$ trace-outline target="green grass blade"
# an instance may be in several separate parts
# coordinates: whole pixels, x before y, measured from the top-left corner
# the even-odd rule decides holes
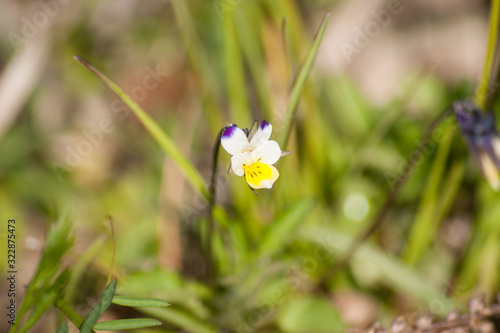
[[[19,308],[17,319],[18,322],[22,322],[25,315],[28,314],[31,318],[33,313],[39,313],[41,308],[42,300],[46,300],[46,294],[52,293],[59,283],[60,285],[60,280],[67,277],[67,273],[63,272],[53,281],[55,276],[57,276],[60,269],[60,263],[63,257],[69,250],[73,246],[74,238],[71,234],[71,225],[69,217],[65,216],[51,226],[38,266],[26,290],[24,298]],[[25,326],[16,325],[12,327],[11,332],[15,332]]]
[[[86,60],[79,56],[74,56],[74,59],[81,64],[96,76],[124,102],[134,113],[162,148],[172,159],[184,173],[189,182],[192,184],[195,189],[207,198],[208,198],[208,194],[205,182],[202,176],[189,160],[183,154],[171,139],[155,121],[128,95],[114,82],[98,70]]]
[[[438,149],[436,157],[432,164],[431,168],[417,216],[410,232],[405,255],[405,260],[411,265],[416,264],[428,247],[434,237],[437,230],[438,218],[438,211],[439,193],[442,187],[442,181],[445,175],[446,161],[452,144],[454,131],[453,129],[449,129],[449,132],[440,145]]]
[[[97,323],[94,327],[95,330],[108,331],[127,330],[151,327],[158,326],[162,325],[162,322],[154,319],[146,318],[134,318],[132,319],[122,319]]]
[[[475,102],[482,110],[486,110],[488,107],[488,99],[493,92],[491,89],[494,88],[490,86],[491,79],[494,74],[493,72],[494,68],[495,59],[498,47],[498,31],[500,27],[500,0],[492,0],[491,5],[490,16],[489,33],[487,50],[485,60],[482,77],[477,89]]]
[[[164,300],[153,298],[142,298],[132,297],[118,296],[114,296],[112,303],[114,304],[131,307],[163,307],[170,306],[170,304]]]
[[[298,74],[292,87],[290,95],[290,99],[282,122],[280,134],[278,142],[283,149],[285,149],[291,130],[292,125],[300,98],[303,89],[306,81],[314,62],[317,53],[323,37],[330,14],[328,13],[323,20],[317,33],[312,45]]]

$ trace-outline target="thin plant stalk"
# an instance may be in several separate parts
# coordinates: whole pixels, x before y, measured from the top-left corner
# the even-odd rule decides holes
[[[478,107],[483,110],[487,110],[489,101],[492,99],[488,97],[493,95],[491,80],[496,77],[493,72],[495,65],[495,60],[498,47],[498,42],[500,23],[500,0],[493,0],[491,3],[488,44],[482,76],[476,93],[475,102]]]
[[[63,299],[59,299],[56,303],[56,307],[60,309],[67,318],[78,328],[80,328],[83,322],[83,318],[65,301]],[[91,331],[95,333],[94,329]]]
[[[214,209],[216,200],[216,181],[218,161],[218,157],[220,149],[220,143],[223,132],[228,128],[226,127],[221,129],[216,138],[214,145],[212,157],[212,170],[210,182],[209,187],[209,194],[208,221],[206,239],[206,250],[209,262],[209,273],[211,278],[213,278],[215,272],[214,271],[213,248],[212,250],[213,240],[213,233],[215,229],[214,213]]]

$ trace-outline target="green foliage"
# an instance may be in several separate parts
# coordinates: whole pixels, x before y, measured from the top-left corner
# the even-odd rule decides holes
[[[293,333],[320,332],[331,332],[333,327],[340,331],[344,330],[344,328],[339,314],[328,301],[320,298],[312,297],[299,297],[286,304],[283,308],[281,313],[278,318],[278,324],[283,331]]]
[[[12,327],[10,332],[29,332],[45,312],[52,308],[61,295],[69,277],[69,273],[67,269],[62,269],[60,263],[63,257],[72,246],[75,239],[71,235],[71,228],[72,226],[68,217],[64,216],[51,225],[48,233],[38,266],[27,288],[17,314],[17,320],[18,324]],[[23,324],[24,319],[26,320]]]
[[[487,187],[471,160],[452,121],[439,129],[443,135],[417,162],[400,195],[388,208],[388,216],[341,270],[330,276],[326,274],[345,254],[354,238],[369,227],[433,119],[455,100],[473,94],[473,81],[453,86],[438,73],[413,67],[397,78],[401,91],[381,102],[372,100],[350,67],[328,71],[328,51],[321,55],[322,49],[332,49],[327,1],[309,3],[285,0],[229,1],[174,0],[165,3],[153,2],[119,11],[134,14],[116,21],[120,37],[111,29],[105,37],[96,32],[95,3],[83,5],[81,18],[53,41],[55,49],[46,77],[24,106],[26,110],[0,141],[0,166],[0,207],[8,207],[8,214],[21,217],[35,234],[40,221],[49,220],[54,207],[65,207],[76,220],[71,222],[65,217],[52,225],[18,314],[18,324],[10,332],[29,332],[54,305],[81,331],[138,329],[165,324],[150,331],[225,332],[338,332],[349,328],[340,306],[331,301],[341,289],[364,295],[378,312],[377,319],[387,322],[404,311],[432,311],[440,315],[455,307],[465,307],[465,299],[474,290],[483,290],[491,298],[500,288],[500,195]],[[278,163],[280,175],[272,190],[259,190],[257,198],[240,178],[226,174],[230,158],[222,152],[216,165],[215,196],[209,193],[206,180],[212,168],[211,154],[216,135],[229,122],[244,127],[265,119],[273,124],[272,138],[292,153]],[[114,132],[106,134],[77,167],[67,167],[61,179],[50,164],[69,148],[87,140],[79,124],[96,124],[88,109],[114,120]],[[140,73],[146,65],[168,65],[169,77],[143,100],[134,100],[133,89],[145,82]],[[102,216],[113,214],[116,242],[116,263],[110,270],[114,247],[103,235]],[[483,78],[493,76],[492,60],[496,52],[497,31],[492,29]],[[119,306],[129,307],[149,317],[98,322],[106,310],[119,317],[130,313]],[[71,59],[71,54],[84,54],[90,62],[77,58],[94,76],[82,72]],[[96,76],[119,97],[117,105],[110,94],[99,92]],[[119,277],[107,285],[99,302],[91,307],[107,276]],[[78,251],[70,252],[74,240],[69,231],[74,224],[78,231]],[[479,89],[477,99],[485,103],[486,92]],[[492,10],[491,25],[498,21],[498,11]],[[134,117],[119,118],[124,112],[130,108]],[[208,239],[207,220],[215,222]],[[60,325],[56,332],[68,332],[67,324]],[[77,137],[73,146],[66,143],[67,137]],[[71,269],[60,267],[68,260]]]

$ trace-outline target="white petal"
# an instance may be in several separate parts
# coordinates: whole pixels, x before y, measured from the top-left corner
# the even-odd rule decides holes
[[[234,155],[233,155],[231,159],[231,167],[234,173],[238,176],[243,176],[244,173],[243,164],[247,163],[249,159],[249,153],[238,153]]]
[[[234,155],[240,152],[247,147],[249,143],[247,138],[245,134],[241,129],[236,126],[231,126],[226,129],[223,134],[221,138],[221,143],[223,147],[229,154]]]
[[[257,131],[254,135],[250,143],[250,147],[255,148],[264,143],[268,141],[271,135],[272,131],[272,125],[267,122],[267,121],[263,120],[260,125]]]
[[[252,161],[259,161],[265,164],[271,165],[277,162],[281,156],[281,149],[276,141],[270,140],[259,146],[251,153],[251,157]]]
[[[485,177],[486,179],[489,183],[492,188],[496,191],[498,191],[500,187],[500,181],[498,173],[498,169],[496,167],[494,163],[486,153],[482,152],[480,155],[480,160],[482,165],[482,169]]]
[[[496,136],[492,138],[492,141],[491,141],[494,152],[498,159],[500,159],[500,138],[497,136]]]

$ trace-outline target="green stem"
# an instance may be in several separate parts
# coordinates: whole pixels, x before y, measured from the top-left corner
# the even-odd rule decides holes
[[[73,324],[78,328],[80,328],[83,322],[83,318],[67,303],[62,299],[58,299],[56,303],[56,307],[60,309]]]
[[[222,128],[217,136],[214,146],[213,152],[212,167],[212,171],[210,183],[209,188],[209,203],[208,220],[206,242],[206,249],[209,261],[209,265],[210,275],[212,279],[214,275],[214,263],[212,251],[212,244],[213,234],[215,227],[214,216],[213,212],[216,200],[216,179],[218,162],[218,158],[220,147],[220,142],[223,132],[228,128],[226,127]]]
[[[477,89],[475,101],[478,106],[483,110],[488,109],[488,101],[492,99],[489,98],[494,92],[489,90],[493,89],[490,83],[493,76],[494,77],[493,73],[498,45],[498,34],[500,19],[500,0],[493,0],[491,4],[489,28],[488,46],[481,80]]]

